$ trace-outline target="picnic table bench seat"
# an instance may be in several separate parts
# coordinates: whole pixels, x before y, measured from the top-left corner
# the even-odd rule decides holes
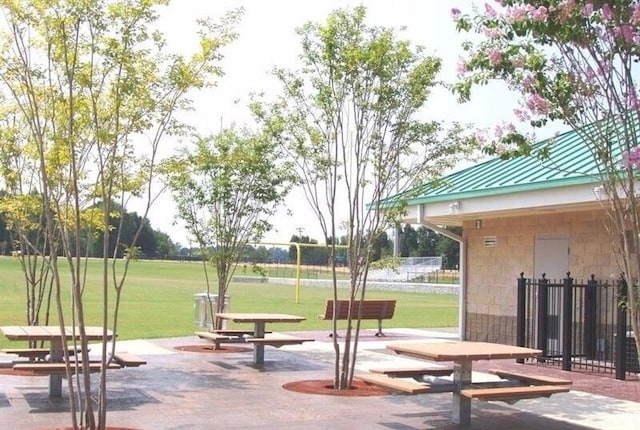
[[[17,363],[13,365],[13,370],[30,371],[37,374],[45,375],[66,374],[66,367],[65,363],[35,362],[30,362],[28,363]],[[102,362],[90,362],[86,364],[92,373],[99,372],[102,368]],[[108,365],[108,369],[120,369],[123,367],[115,362]],[[70,368],[72,373],[75,373],[76,366],[72,364]],[[82,365],[79,365],[77,370],[82,371]]]
[[[209,333],[220,334],[218,335],[229,336],[250,336],[254,334],[254,330],[232,329],[213,329],[209,331]],[[265,333],[271,333],[271,331],[265,331]]]
[[[378,385],[393,391],[409,394],[417,394],[428,393],[432,391],[430,384],[409,379],[395,378],[384,374],[372,373],[363,373],[355,375],[354,377],[367,383]]]
[[[504,379],[513,379],[521,381],[525,383],[536,385],[571,385],[573,381],[569,380],[542,375],[538,375],[528,374],[516,372],[506,371],[495,369],[490,369],[489,372],[498,376]]]
[[[147,364],[147,361],[135,355],[131,354],[127,352],[118,352],[113,355],[113,360],[118,364],[123,367],[138,367]]]
[[[351,314],[351,318],[355,320],[359,317],[363,320],[378,320],[378,331],[374,336],[384,336],[382,329],[382,320],[393,318],[396,302],[394,299],[366,299],[364,300],[354,300],[351,311],[349,305],[349,300],[339,300],[335,301],[335,316],[336,320],[347,320]],[[334,314],[334,300],[327,299],[325,305],[324,313],[319,315],[319,318],[326,320],[333,320]]]
[[[569,392],[569,387],[566,385],[530,385],[526,386],[514,386],[486,388],[468,388],[461,390],[461,395],[470,399],[479,399],[489,401],[501,401],[512,404],[520,400],[542,397],[548,397],[553,394]]]
[[[419,367],[409,367],[387,368],[370,368],[368,372],[386,375],[393,378],[412,378],[419,380],[425,376],[443,377],[451,375],[453,372],[453,368],[417,366]]]
[[[8,354],[12,354],[21,357],[36,359],[44,359],[50,352],[49,348],[13,348],[9,349],[2,349],[1,352]]]
[[[316,341],[312,338],[303,338],[295,336],[278,333],[273,333],[271,334],[266,334],[264,338],[253,337],[249,337],[245,338],[247,343],[259,344],[272,346],[277,348],[288,345],[295,345],[305,343],[303,342]]]
[[[12,354],[27,358],[36,359],[44,359],[50,352],[50,348],[39,348],[36,347],[32,348],[8,348],[0,350],[2,352],[8,354]],[[69,346],[68,351],[69,355],[73,355],[81,351],[81,347],[74,348]]]

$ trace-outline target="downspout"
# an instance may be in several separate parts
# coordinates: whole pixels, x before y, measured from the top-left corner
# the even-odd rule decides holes
[[[460,279],[459,302],[459,333],[458,331],[459,340],[464,340],[466,331],[466,299],[465,301],[466,293],[466,266],[465,262],[466,258],[466,248],[464,242],[463,237],[434,224],[421,220],[420,219],[420,224],[438,233],[459,243],[460,266],[459,267]]]

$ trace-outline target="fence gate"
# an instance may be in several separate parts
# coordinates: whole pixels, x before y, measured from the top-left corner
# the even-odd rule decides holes
[[[597,279],[592,275],[588,282],[577,283],[568,272],[563,280],[549,280],[544,276],[540,279],[525,278],[523,272],[518,280],[517,341],[518,345],[543,350],[542,355],[537,360],[542,363],[561,366],[563,370],[584,370],[594,372],[615,373],[616,379],[625,379],[625,375],[632,373],[640,373],[637,354],[632,332],[627,330],[630,325],[630,319],[624,307],[618,306],[620,296],[626,294],[626,282],[621,280],[615,285]]]

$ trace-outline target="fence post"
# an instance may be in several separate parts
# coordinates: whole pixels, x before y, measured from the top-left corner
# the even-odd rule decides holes
[[[618,302],[616,308],[616,328],[615,351],[615,360],[614,364],[615,368],[615,378],[619,380],[625,380],[626,368],[626,336],[627,328],[626,326],[627,316],[625,300],[627,296],[627,281],[622,277],[618,285],[617,298]]]
[[[563,338],[562,345],[562,369],[566,371],[571,371],[572,351],[572,333],[573,317],[572,313],[573,307],[573,278],[570,277],[570,272],[567,272],[567,276],[564,280],[563,289],[562,334]]]
[[[596,299],[597,295],[597,286],[598,282],[595,279],[595,275],[591,273],[591,278],[587,283],[584,300],[584,319],[583,338],[584,352],[587,358],[594,359],[596,355],[596,329],[597,307],[597,303]]]
[[[536,314],[537,325],[536,348],[542,351],[542,357],[547,356],[548,350],[548,341],[547,337],[548,329],[547,319],[548,315],[548,281],[544,272],[541,277],[543,278],[539,280],[538,297]],[[537,361],[544,361],[544,359],[540,359]]]
[[[521,272],[517,285],[517,309],[516,332],[516,342],[517,346],[524,347],[525,345],[526,321],[526,280],[524,277],[524,272]],[[524,363],[524,359],[517,359],[517,363]]]

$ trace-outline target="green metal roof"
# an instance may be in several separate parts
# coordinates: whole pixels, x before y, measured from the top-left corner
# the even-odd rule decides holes
[[[461,199],[519,192],[539,190],[593,183],[601,178],[596,160],[586,142],[580,137],[580,133],[573,130],[536,143],[533,147],[530,155],[507,159],[495,158],[443,177],[435,182],[423,184],[405,193],[408,205],[412,205],[456,199]],[[620,145],[613,144],[612,159],[620,159]],[[541,152],[546,150],[549,157],[540,157]],[[625,134],[613,132],[608,136],[619,136]],[[580,132],[591,131],[587,125]],[[395,200],[397,196],[388,200],[389,204]]]

